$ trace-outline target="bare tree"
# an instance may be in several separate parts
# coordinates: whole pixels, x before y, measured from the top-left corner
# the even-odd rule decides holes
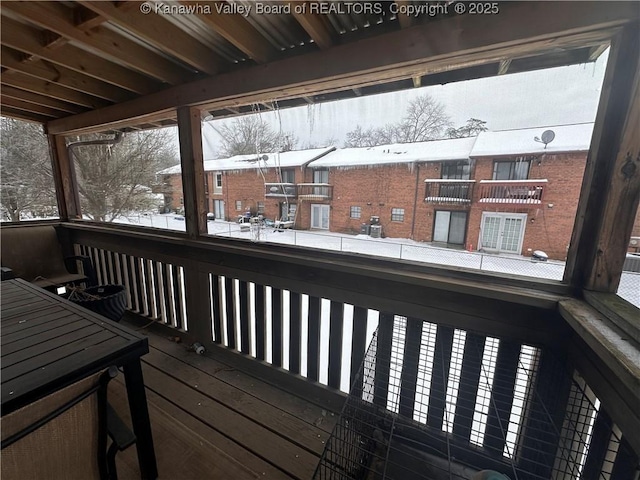
[[[445,106],[426,94],[411,101],[408,106],[406,113],[402,120],[397,123],[390,123],[378,128],[363,129],[359,124],[353,131],[347,132],[347,136],[344,147],[363,147],[395,143],[406,143],[426,141],[441,138],[446,128],[451,126],[451,121],[445,110]]]
[[[297,143],[296,137],[291,132],[275,132],[259,115],[247,115],[233,120],[232,124],[227,124],[214,128],[221,138],[222,142],[222,146],[219,153],[219,158],[224,158],[244,154],[255,154],[267,152],[284,151],[293,150]]]
[[[475,118],[470,118],[466,123],[466,124],[458,128],[449,128],[446,132],[447,137],[452,138],[461,138],[474,136],[484,131],[487,131],[486,122]]]
[[[119,217],[125,217],[134,212],[148,212],[159,207],[162,202],[151,192],[151,186],[155,181],[156,172],[177,163],[175,144],[168,130],[149,130],[125,135],[121,141],[113,145],[96,145],[80,146],[73,149],[73,157],[77,178],[83,215],[97,221],[112,221]],[[106,138],[101,135],[87,135],[82,140],[96,140]]]
[[[0,198],[3,219],[11,221],[17,221],[28,218],[58,216],[48,142],[41,125],[3,117],[0,121],[0,155],[2,160],[0,164],[0,179],[1,183]]]

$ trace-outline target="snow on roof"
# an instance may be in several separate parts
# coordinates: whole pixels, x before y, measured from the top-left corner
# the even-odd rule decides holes
[[[477,157],[484,156],[566,152],[573,151],[585,151],[589,149],[593,127],[593,123],[579,124],[500,131],[491,132],[489,131],[480,133],[470,153],[470,157]],[[552,130],[555,134],[554,140],[547,145],[546,150],[544,144],[535,141],[534,137],[540,138],[545,130]]]
[[[332,151],[335,147],[325,147],[313,149],[244,155],[238,155],[228,158],[209,160],[204,160],[204,171],[230,171],[261,168],[273,168],[277,167],[286,168],[301,166]],[[177,165],[156,173],[160,175],[176,174],[181,173],[181,166]]]
[[[386,164],[410,163],[419,161],[432,162],[447,160],[460,160],[469,158],[469,153],[475,141],[475,137],[468,138],[440,140],[412,143],[383,145],[372,147],[348,148],[338,149],[313,162],[310,167],[315,168],[338,167],[353,167]]]

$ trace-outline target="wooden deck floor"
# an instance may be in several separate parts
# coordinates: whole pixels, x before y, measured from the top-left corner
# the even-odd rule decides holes
[[[311,479],[337,416],[319,406],[292,395],[216,360],[187,351],[184,345],[175,343],[157,334],[148,333],[151,352],[143,358],[143,370],[150,412],[160,479],[172,480],[237,479],[278,479],[282,478]],[[118,477],[124,480],[140,478],[134,446],[118,454]],[[110,385],[109,399],[121,416],[128,421],[128,408],[122,375]]]

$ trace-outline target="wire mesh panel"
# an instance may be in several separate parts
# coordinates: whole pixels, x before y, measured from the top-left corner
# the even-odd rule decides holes
[[[383,313],[379,324],[334,430],[326,445],[314,479],[472,479],[476,478],[545,479],[631,479],[638,466],[638,459],[580,375],[546,350],[484,335]]]

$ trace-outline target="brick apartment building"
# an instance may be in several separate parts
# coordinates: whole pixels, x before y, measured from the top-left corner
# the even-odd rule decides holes
[[[248,211],[270,218],[284,218],[294,221],[294,228],[321,230],[357,234],[374,217],[381,229],[374,227],[373,234],[485,251],[529,255],[535,250],[545,251],[552,259],[565,259],[572,230],[593,124],[579,124],[562,126],[481,133],[476,137],[360,148],[329,148],[256,155],[245,155],[205,162],[206,188],[210,211],[218,218],[234,220]],[[165,203],[173,210],[181,205],[180,167],[176,166],[159,172],[165,186]],[[556,137],[546,145],[536,139],[546,130],[552,130]]]

